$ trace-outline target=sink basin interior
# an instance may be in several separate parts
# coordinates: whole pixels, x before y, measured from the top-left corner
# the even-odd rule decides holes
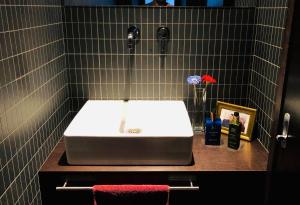
[[[182,101],[110,101],[88,100],[72,121],[64,133],[64,137],[66,149],[67,160],[69,164],[82,165],[185,165],[190,163],[192,159],[192,141],[193,133],[186,108]]]

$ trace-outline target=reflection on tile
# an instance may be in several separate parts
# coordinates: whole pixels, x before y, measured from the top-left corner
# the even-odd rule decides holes
[[[60,138],[68,120],[67,115],[69,110],[68,97],[67,74],[64,57],[64,35],[63,30],[61,0],[49,1],[44,0],[36,1],[29,1],[5,1],[6,6],[0,6],[1,13],[0,28],[1,49],[0,54],[0,96],[1,100],[0,107],[0,157],[1,161],[0,172],[0,204],[40,204],[40,194],[37,173],[39,168]]]

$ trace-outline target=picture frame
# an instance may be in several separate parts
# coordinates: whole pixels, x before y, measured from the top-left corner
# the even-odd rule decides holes
[[[222,126],[221,132],[225,134],[228,134],[228,130],[230,120],[230,116],[235,112],[239,112],[240,118],[240,120],[242,124],[241,139],[248,140],[246,141],[251,141],[252,139],[252,135],[256,114],[256,109],[251,108],[238,105],[224,102],[220,101],[217,101],[217,116],[221,118]]]

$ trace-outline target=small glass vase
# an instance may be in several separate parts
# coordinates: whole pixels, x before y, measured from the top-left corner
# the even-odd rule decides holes
[[[196,85],[194,85],[193,88],[193,113],[192,122],[194,133],[202,133],[204,132],[205,124],[205,120],[206,102],[206,87],[199,87]]]

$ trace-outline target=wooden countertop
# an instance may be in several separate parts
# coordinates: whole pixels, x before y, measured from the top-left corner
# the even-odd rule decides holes
[[[79,166],[67,165],[64,157],[65,149],[63,140],[60,141],[41,168],[40,172],[193,172],[216,171],[266,171],[267,166],[268,154],[266,151],[257,140],[250,142],[242,140],[239,150],[234,150],[227,147],[227,136],[222,136],[220,146],[210,146],[204,144],[204,135],[195,135],[193,141],[193,152],[194,164],[187,166]]]

